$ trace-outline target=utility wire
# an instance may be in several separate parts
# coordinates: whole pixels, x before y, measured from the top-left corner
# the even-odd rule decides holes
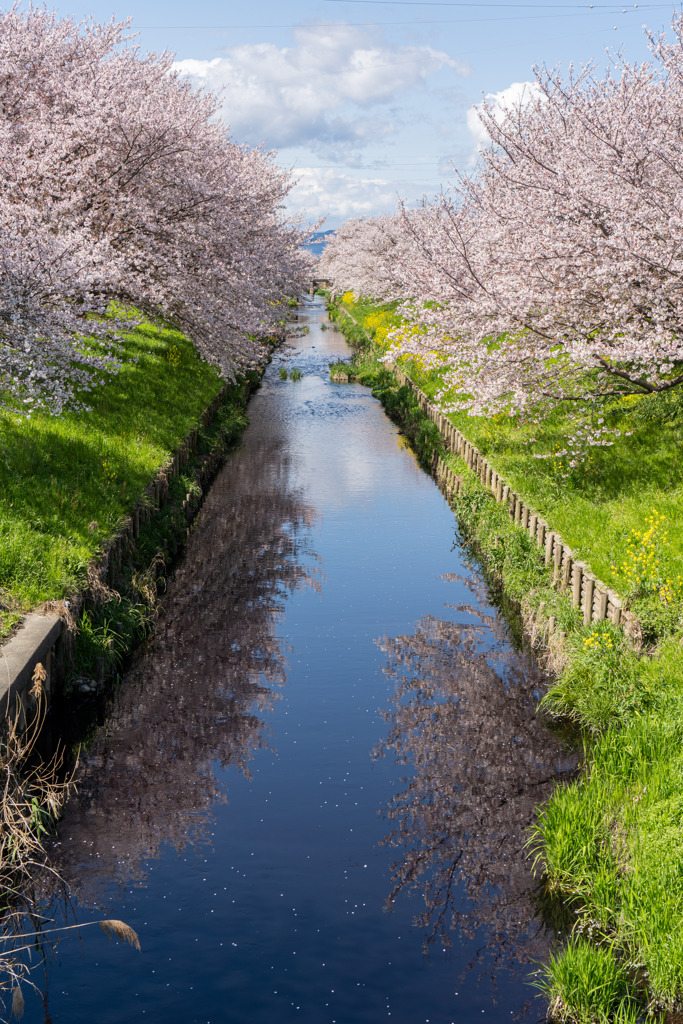
[[[479,2],[475,0],[322,0],[322,2],[338,2],[364,4],[402,6],[417,6],[421,7],[432,6],[489,8],[538,8],[547,10],[548,4],[527,3]],[[555,7],[585,10],[604,10],[613,13],[619,10],[625,14],[629,8],[614,4],[556,4]],[[672,6],[672,4],[652,3],[630,5],[630,9],[652,9]]]
[[[386,21],[340,22],[273,24],[205,26],[163,26],[166,31],[191,31],[208,32],[244,30],[291,29],[316,30],[327,31],[331,28],[346,28],[350,27],[369,28],[445,25],[459,26],[465,24],[485,23],[487,24],[516,21],[567,19],[589,17],[589,11],[541,15],[497,16],[486,18],[479,18],[426,20],[412,20],[397,22]],[[156,31],[160,26],[137,26],[137,31]],[[617,10],[610,11],[602,10],[601,14],[624,14],[623,9]],[[356,0],[327,0],[327,2],[356,2]],[[670,4],[652,5],[661,8],[670,9]],[[638,12],[627,9],[625,13],[632,14]],[[357,2],[370,2],[370,0],[357,0]]]
[[[311,23],[304,22],[271,24],[262,22],[254,24],[187,25],[162,26],[173,31],[225,31],[239,29],[326,29],[337,27],[405,26],[431,24],[463,24],[460,19],[456,21],[426,21],[379,22],[367,21],[356,23],[346,21]],[[402,6],[500,9],[505,10],[520,9],[549,10],[549,4],[488,2],[480,3],[469,0],[321,0],[326,3],[345,3]],[[562,9],[562,13],[539,15],[524,15],[507,18],[499,17],[495,20],[523,20],[536,17],[547,18],[566,18],[579,14],[590,15],[591,11],[606,14],[631,14],[644,10],[672,9],[673,3],[637,3],[626,7],[618,3],[606,4],[555,4],[553,9]],[[149,30],[161,27],[156,25],[138,25],[137,30]],[[491,19],[481,18],[467,21],[486,21]]]
[[[282,29],[327,30],[331,28],[400,26],[449,25],[459,25],[468,23],[491,22],[492,18],[471,18],[467,19],[412,20],[396,22],[386,21],[376,21],[352,22],[346,21],[311,23],[304,22],[281,24],[260,23],[256,24],[222,25],[178,25],[170,26],[142,25],[136,26],[136,31],[146,31],[157,30],[161,27],[168,31],[199,31],[203,32],[218,31]],[[580,11],[541,15],[497,16],[494,21],[540,20],[560,18],[587,17],[591,14],[587,8]],[[596,13],[617,15],[638,13],[639,9],[615,7],[611,9],[603,8]],[[367,3],[375,0],[324,0],[324,2],[350,2]],[[671,4],[652,4],[649,9],[671,9]],[[395,0],[381,0],[388,3]]]

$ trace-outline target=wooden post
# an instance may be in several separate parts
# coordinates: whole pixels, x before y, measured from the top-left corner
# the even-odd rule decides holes
[[[540,517],[537,521],[537,527],[536,542],[539,548],[543,548],[545,538],[546,526],[547,525]]]
[[[549,567],[553,556],[553,549],[555,537],[554,532],[548,531],[545,538],[545,565]]]
[[[579,608],[581,603],[582,580],[583,570],[581,563],[574,561],[572,568],[572,602],[575,608]]]
[[[612,618],[611,620],[615,626],[620,624],[622,608],[620,602],[614,596],[612,600],[613,607]]]
[[[558,584],[561,574],[561,568],[563,552],[563,546],[560,539],[556,533],[554,537],[553,556],[554,569],[553,574],[553,582]]]
[[[530,535],[532,539],[535,539],[537,527],[538,517],[536,513],[531,514],[529,519],[528,530]]]
[[[599,622],[606,618],[608,599],[608,593],[599,589],[598,594],[598,605],[596,618]]]
[[[589,625],[593,617],[593,601],[595,580],[591,577],[587,573],[584,578],[583,624],[585,626]]]

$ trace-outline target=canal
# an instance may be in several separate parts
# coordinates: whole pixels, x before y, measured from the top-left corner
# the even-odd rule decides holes
[[[26,1020],[59,1024],[160,1021],[187,1024],[344,1024],[538,1021],[545,1009],[530,984],[535,962],[547,956],[549,939],[538,917],[522,845],[535,808],[574,767],[571,758],[533,715],[544,682],[531,661],[514,650],[509,632],[471,558],[458,543],[453,512],[365,387],[330,383],[327,364],[349,352],[342,336],[330,328],[321,299],[299,311],[310,331],[276,354],[249,408],[250,427],[211,490],[168,590],[155,644],[122,685],[104,722],[89,736],[81,758],[78,795],[71,799],[50,856],[70,887],[70,910],[55,910],[63,922],[121,918],[138,932],[143,951],[112,943],[96,928],[62,939],[44,974],[33,974],[42,996],[26,992]],[[281,379],[282,368],[302,370],[302,380]]]

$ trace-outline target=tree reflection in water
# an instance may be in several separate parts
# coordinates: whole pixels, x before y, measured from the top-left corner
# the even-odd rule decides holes
[[[577,760],[541,724],[534,712],[543,678],[532,661],[502,645],[504,626],[474,608],[460,607],[474,624],[468,625],[427,617],[420,621],[414,634],[379,642],[388,657],[386,671],[395,680],[395,692],[386,715],[390,731],[375,756],[394,755],[398,763],[413,768],[405,789],[394,796],[385,811],[394,825],[385,842],[401,849],[401,858],[394,863],[388,909],[403,890],[422,891],[425,909],[415,923],[425,929],[426,947],[436,941],[449,946],[454,930],[471,937],[477,929],[484,928],[487,956],[527,963],[548,950],[543,927],[535,917],[533,884],[524,850],[526,832],[538,804],[548,797],[555,783],[571,776]]]
[[[190,537],[186,554],[169,587],[153,648],[125,680],[104,725],[81,760],[77,796],[71,799],[53,854],[54,863],[73,891],[86,899],[96,898],[102,880],[124,882],[144,876],[144,860],[157,854],[162,842],[181,850],[186,844],[206,840],[210,828],[209,808],[214,801],[225,798],[216,780],[215,764],[235,766],[246,774],[253,751],[266,744],[262,715],[277,696],[277,687],[284,681],[286,651],[276,631],[286,596],[299,586],[317,583],[308,548],[313,511],[302,503],[300,492],[288,485],[287,457],[271,443],[269,450],[256,460],[253,452],[235,456],[218,479]]]

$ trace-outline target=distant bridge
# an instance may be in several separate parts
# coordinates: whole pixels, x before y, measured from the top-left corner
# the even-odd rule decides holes
[[[310,283],[309,292],[310,296],[312,297],[317,289],[322,289],[326,290],[331,289],[332,283],[329,279],[321,278],[313,278]]]

